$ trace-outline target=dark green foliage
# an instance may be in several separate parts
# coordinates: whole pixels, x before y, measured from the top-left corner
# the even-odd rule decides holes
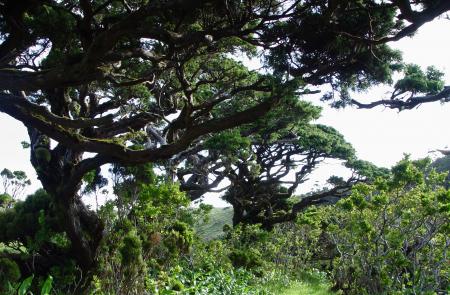
[[[405,76],[403,78],[396,82],[395,87],[397,92],[396,95],[407,92],[416,93],[436,94],[442,90],[444,86],[444,81],[442,80],[444,73],[435,68],[431,66],[427,68],[426,73],[423,72],[421,68],[417,65],[413,64],[409,64],[405,66],[404,74]]]
[[[256,227],[232,233],[229,242],[213,241],[206,243],[199,241],[198,237],[194,236],[191,227],[193,220],[204,220],[204,213],[210,211],[209,206],[202,206],[198,209],[187,208],[188,202],[186,196],[178,191],[177,187],[162,180],[154,179],[154,182],[142,183],[125,181],[127,188],[124,198],[105,204],[100,213],[106,223],[108,231],[105,243],[101,245],[100,265],[95,274],[90,290],[95,294],[176,294],[170,292],[179,292],[186,294],[272,294],[257,285],[264,282],[264,264],[260,249],[251,249],[256,241],[259,248],[268,238],[268,233]],[[131,192],[133,182],[136,194],[131,200],[127,198],[127,192]],[[116,190],[120,188],[123,182],[116,182]],[[136,179],[130,176],[130,180]]]
[[[205,148],[219,151],[223,153],[235,153],[240,150],[248,148],[250,145],[250,139],[242,136],[238,130],[232,130],[230,131],[225,131],[215,136],[214,136],[205,143]]]
[[[168,228],[167,239],[164,241],[166,246],[170,252],[174,253],[178,251],[188,252],[193,242],[194,237],[193,232],[189,225],[185,223],[180,221],[176,221],[175,223]]]
[[[44,213],[50,212],[51,200],[50,196],[42,189],[37,191],[32,195],[28,196],[25,201],[17,202],[13,208],[0,212],[0,222],[1,226],[0,235],[0,240],[4,242],[18,240],[26,244],[27,238],[33,238],[38,232],[41,227],[39,220],[40,216]],[[52,220],[51,216],[49,220]]]
[[[104,177],[101,174],[101,172],[99,168],[98,169],[90,171],[83,176],[83,180],[85,183],[84,191],[82,191],[86,194],[94,192],[104,187],[108,184],[108,180]]]
[[[0,292],[5,292],[9,289],[8,287],[12,284],[18,282],[21,277],[21,273],[19,268],[17,264],[13,261],[7,258],[0,258]]]
[[[251,249],[235,249],[230,253],[229,257],[234,267],[254,268],[262,266],[262,262],[261,255],[258,251],[250,248]]]
[[[346,163],[345,166],[359,172],[362,176],[363,175],[369,179],[373,180],[379,177],[388,177],[390,173],[389,169],[385,168],[379,167],[367,161],[362,160],[358,159],[352,159]]]
[[[122,244],[119,250],[121,255],[121,263],[125,266],[129,266],[135,264],[142,263],[142,243],[138,236],[133,231],[129,231],[127,235],[122,239],[123,246]]]
[[[12,208],[7,209],[0,211],[0,239],[5,247],[0,248],[0,253],[4,255],[11,255],[19,266],[23,273],[19,280],[23,280],[32,273],[36,278],[31,287],[32,290],[37,290],[41,288],[40,282],[44,282],[50,273],[56,279],[56,288],[64,292],[69,290],[79,279],[75,265],[66,255],[69,251],[71,245],[69,240],[58,222],[58,213],[54,210],[51,197],[42,189],[40,189],[33,194],[29,196],[23,201],[16,202]],[[32,261],[43,261],[56,259],[58,263],[46,263],[45,266],[33,266]]]
[[[305,149],[315,149],[319,150],[321,154],[324,154],[331,158],[346,159],[352,159],[355,152],[353,148],[344,138],[338,131],[331,127],[322,125],[307,125],[302,127],[298,132],[299,139],[298,144]]]
[[[46,148],[36,148],[34,152],[37,160],[42,163],[49,163],[51,159],[51,155],[50,151]]]
[[[227,243],[231,248],[230,257],[235,265],[244,266],[252,263],[251,254],[248,245],[254,251],[261,253],[265,264],[285,270],[289,273],[301,270],[318,268],[327,272],[333,282],[335,289],[348,294],[409,294],[418,293],[422,294],[445,293],[448,287],[450,270],[448,266],[449,234],[450,192],[444,188],[446,174],[438,174],[431,168],[429,159],[414,160],[406,158],[393,167],[391,174],[381,173],[373,184],[357,184],[350,195],[333,206],[316,208],[312,207],[298,216],[296,223],[287,223],[276,225],[270,235],[255,227],[227,229]]]
[[[275,225],[270,233],[257,226],[240,226],[227,230],[223,241],[199,242],[193,235],[190,224],[196,211],[185,207],[188,203],[186,198],[175,186],[157,178],[146,184],[130,181],[134,179],[131,174],[126,182],[127,188],[124,200],[107,203],[100,211],[106,222],[108,233],[106,243],[101,246],[100,264],[94,275],[94,279],[89,289],[94,294],[171,294],[176,291],[185,294],[272,294],[270,286],[276,284],[287,286],[289,281],[298,279],[317,268],[327,271],[337,288],[351,294],[380,294],[386,290],[420,291],[441,290],[448,282],[448,267],[441,263],[445,253],[450,195],[441,185],[445,175],[436,174],[431,168],[429,159],[413,161],[406,158],[393,168],[391,177],[381,173],[373,184],[356,184],[351,195],[333,207],[311,208],[299,215],[297,221]],[[65,277],[69,285],[71,274],[60,269],[51,271],[55,276],[54,290],[60,290]],[[126,197],[131,191],[131,182],[138,187],[133,198]],[[431,280],[433,269],[440,269],[440,276]],[[366,162],[355,163],[375,173]],[[381,251],[377,251],[377,241],[383,241]],[[399,286],[391,276],[399,278],[403,283]],[[202,212],[210,212],[210,208],[203,206]],[[117,190],[122,182],[116,182]],[[417,272],[409,272],[412,266]],[[383,226],[386,221],[389,227]]]
[[[327,6],[298,8],[303,10],[301,21],[294,19],[276,24],[270,29],[265,32],[265,37],[270,41],[280,35],[286,36],[271,50],[271,55],[267,58],[269,64],[282,73],[288,71],[294,75],[301,75],[306,72],[312,67],[323,66],[330,70],[330,76],[324,77],[317,77],[313,75],[309,79],[317,83],[325,81],[336,82],[342,85],[350,85],[356,88],[363,89],[374,83],[391,81],[393,70],[399,69],[400,53],[392,50],[387,46],[383,44],[371,46],[347,36],[365,36],[369,34],[376,39],[384,35],[388,32],[395,32],[402,28],[402,22],[395,22],[393,18],[396,12],[394,7],[386,4],[376,4],[372,1],[365,3],[358,1],[346,1],[345,4],[337,2]],[[366,19],[370,14],[370,22]]]

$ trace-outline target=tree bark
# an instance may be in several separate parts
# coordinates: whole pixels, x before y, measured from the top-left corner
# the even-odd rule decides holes
[[[88,209],[77,193],[81,185],[81,180],[74,175],[75,167],[81,160],[82,154],[60,145],[51,150],[49,138],[35,129],[29,128],[29,133],[31,141],[31,161],[44,188],[51,197],[57,212],[60,223],[71,243],[69,251],[70,258],[75,260],[82,272],[84,280],[88,280],[90,272],[95,266],[98,246],[103,236],[103,223],[95,212]]]

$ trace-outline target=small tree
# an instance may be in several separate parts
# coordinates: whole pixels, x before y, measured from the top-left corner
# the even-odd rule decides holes
[[[3,191],[4,189],[3,195],[9,195],[14,200],[22,196],[24,191],[31,183],[27,176],[25,172],[21,171],[11,171],[5,167],[0,173],[2,179]]]

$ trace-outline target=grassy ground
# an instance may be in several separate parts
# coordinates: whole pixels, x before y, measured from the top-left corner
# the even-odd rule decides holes
[[[291,278],[283,277],[273,280],[269,280],[265,286],[266,290],[272,293],[279,295],[337,295],[342,293],[338,293],[330,291],[331,284],[327,278],[326,278],[325,274],[317,271],[312,271],[306,272],[307,271],[298,274],[296,278]]]
[[[330,291],[331,284],[326,277],[324,273],[316,271],[312,271],[298,274],[297,278],[290,281],[288,286],[284,285],[280,285],[278,288],[279,292],[275,289],[271,289],[271,291],[277,294],[282,295],[336,295],[341,294],[334,292]]]
[[[331,295],[336,294],[336,293],[329,291],[329,285],[322,283],[299,282],[295,282],[287,289],[283,290],[280,294],[281,295]]]
[[[220,237],[223,233],[223,227],[225,224],[232,225],[232,219],[233,211],[232,207],[227,207],[225,208],[213,208],[209,215],[209,219],[207,222],[203,222],[199,224],[195,227],[197,234],[201,237],[206,240],[211,240]]]

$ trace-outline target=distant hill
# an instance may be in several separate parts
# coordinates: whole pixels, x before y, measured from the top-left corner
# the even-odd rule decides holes
[[[442,157],[435,160],[432,164],[433,167],[439,172],[449,172],[450,170],[450,155],[448,155],[443,157]],[[450,172],[447,176],[447,183],[446,187],[449,188],[450,188]]]
[[[206,240],[210,240],[218,238],[223,235],[223,227],[225,224],[232,225],[232,219],[233,211],[232,207],[226,207],[224,208],[213,208],[209,214],[209,218],[206,222],[202,222],[196,225],[195,230],[199,236]]]

